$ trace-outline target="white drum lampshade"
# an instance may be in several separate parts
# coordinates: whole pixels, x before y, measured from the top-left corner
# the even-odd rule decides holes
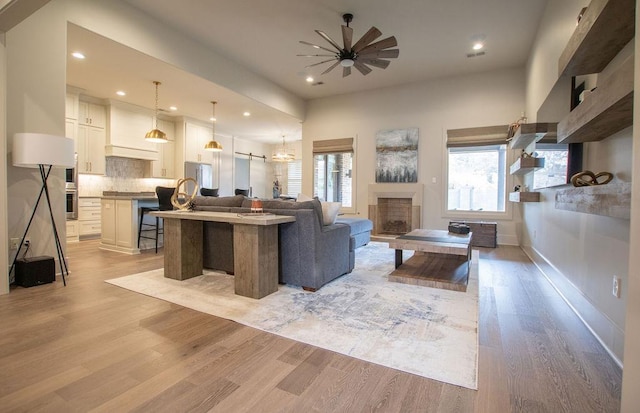
[[[54,167],[58,167],[71,168],[75,167],[74,144],[73,140],[66,137],[37,133],[15,133],[13,139],[13,166],[37,168],[40,165],[50,165]]]

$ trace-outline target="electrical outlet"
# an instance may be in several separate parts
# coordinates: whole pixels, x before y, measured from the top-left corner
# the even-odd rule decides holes
[[[17,250],[20,242],[20,238],[10,238],[10,249],[13,250]]]
[[[620,298],[621,294],[621,278],[617,276],[613,275],[613,284],[612,293],[615,297]]]

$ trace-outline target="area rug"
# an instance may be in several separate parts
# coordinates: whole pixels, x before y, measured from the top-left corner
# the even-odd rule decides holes
[[[476,258],[472,262],[467,293],[389,282],[386,277],[394,268],[394,252],[386,243],[372,242],[356,251],[356,265],[353,272],[335,280],[313,293],[292,286],[280,285],[279,291],[259,300],[234,295],[233,276],[217,272],[207,272],[201,276],[182,281],[164,278],[162,269],[112,279],[107,282],[121,287],[298,341],[392,368],[471,389],[477,389],[478,325],[478,263]],[[405,251],[405,260],[411,253]]]

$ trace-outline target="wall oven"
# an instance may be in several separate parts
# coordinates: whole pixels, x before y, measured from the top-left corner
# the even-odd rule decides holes
[[[67,168],[65,171],[65,178],[66,200],[66,219],[78,219],[78,193],[77,182],[78,178],[77,159],[77,152],[75,155],[75,168]]]

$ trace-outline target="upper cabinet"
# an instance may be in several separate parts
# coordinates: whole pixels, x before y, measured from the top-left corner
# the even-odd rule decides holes
[[[156,147],[158,152],[158,160],[150,162],[151,171],[147,175],[151,177],[160,178],[173,178],[176,176],[175,171],[175,126],[174,122],[162,119],[158,119],[158,128],[167,135],[168,142],[164,143],[156,143]]]
[[[207,163],[213,163],[213,153],[205,150],[204,148],[208,141],[211,140],[212,130],[211,128],[193,123],[187,122],[185,125],[185,139],[184,143],[185,147],[185,161]]]
[[[78,120],[78,111],[79,95],[71,93],[67,93],[65,103],[65,117],[69,119]]]
[[[78,105],[78,123],[81,125],[85,125],[104,129],[106,125],[106,111],[104,106],[96,104],[83,101],[80,101]]]
[[[635,35],[635,0],[592,0],[559,60],[559,75],[575,76],[602,72]],[[585,97],[581,104],[558,124],[557,139],[558,143],[575,143],[601,140],[633,124],[633,88],[634,74],[633,55],[621,63],[604,78],[600,79],[596,89]]]

